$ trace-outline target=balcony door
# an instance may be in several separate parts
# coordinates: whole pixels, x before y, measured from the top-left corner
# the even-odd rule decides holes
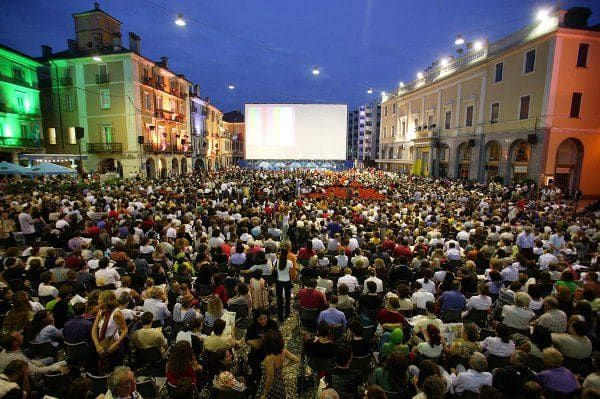
[[[113,129],[112,124],[107,123],[105,124],[101,124],[101,137],[102,143],[109,144],[113,142]]]

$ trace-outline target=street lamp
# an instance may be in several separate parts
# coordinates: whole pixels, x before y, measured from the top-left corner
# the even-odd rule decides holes
[[[455,40],[455,45],[459,45],[459,46],[463,44],[464,44],[465,41],[463,37],[459,34]]]
[[[370,87],[367,91],[367,94],[372,94],[373,93],[373,89],[371,88]]]
[[[483,48],[483,42],[479,40],[473,43],[473,48],[475,51],[480,50]]]
[[[319,68],[315,66],[314,68],[313,66],[312,73],[312,74],[316,76],[320,74],[320,72]]]
[[[544,21],[549,18],[550,14],[549,10],[547,9],[541,9],[537,12],[536,17],[536,19],[539,21]]]
[[[100,62],[102,61],[101,57],[97,56],[94,56],[93,55],[92,60],[96,62]]]
[[[418,72],[417,74],[417,78],[420,79],[422,79],[424,75],[423,74],[422,72]]]
[[[183,18],[183,14],[181,13],[179,13],[176,20],[175,19],[175,24],[179,26],[185,26],[186,24],[185,20]]]
[[[230,90],[234,90],[235,89],[235,85],[231,83],[228,85],[228,89]]]

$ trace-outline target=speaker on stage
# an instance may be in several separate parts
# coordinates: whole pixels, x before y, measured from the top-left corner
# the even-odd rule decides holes
[[[84,128],[82,127],[75,127],[75,133],[76,139],[83,139],[84,137]]]
[[[138,144],[142,145],[143,143],[144,145],[144,136],[140,135],[137,138]]]

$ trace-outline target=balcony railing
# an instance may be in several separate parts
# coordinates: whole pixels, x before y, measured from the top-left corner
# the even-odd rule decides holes
[[[110,78],[109,74],[97,74],[95,78],[96,82],[96,84],[103,84],[108,83],[110,82]]]
[[[25,87],[35,88],[35,85],[27,81],[24,77],[14,76],[10,76],[2,74],[0,74],[0,80],[3,81]]]
[[[178,144],[164,143],[145,143],[143,147],[145,152],[156,153],[171,153],[182,154],[189,153],[191,149],[191,146],[187,145],[187,151],[185,150],[186,146]]]
[[[37,148],[41,148],[41,141],[37,139],[27,138],[2,137],[0,138],[0,147],[16,147]]]
[[[90,153],[101,153],[105,152],[112,153],[120,153],[123,151],[122,144],[114,142],[112,143],[87,143],[87,151]]]
[[[13,108],[14,107],[9,107],[4,103],[0,103],[0,112],[7,113],[17,114],[20,115],[26,115],[37,116],[39,119],[39,113],[40,115],[39,109],[31,107],[29,110]]]
[[[68,76],[66,77],[64,77],[60,78],[60,85],[63,86],[72,86],[73,82],[73,81],[72,77]]]
[[[154,78],[149,76],[142,76],[142,78],[141,80],[144,85],[153,86],[154,86]]]

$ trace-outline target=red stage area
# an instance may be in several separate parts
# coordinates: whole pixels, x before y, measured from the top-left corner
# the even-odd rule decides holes
[[[326,188],[324,193],[322,192],[304,194],[307,198],[335,198],[348,199],[357,196],[362,199],[370,199],[381,200],[385,199],[385,195],[381,194],[376,190],[371,188],[367,188],[353,181],[349,187],[333,186]]]

